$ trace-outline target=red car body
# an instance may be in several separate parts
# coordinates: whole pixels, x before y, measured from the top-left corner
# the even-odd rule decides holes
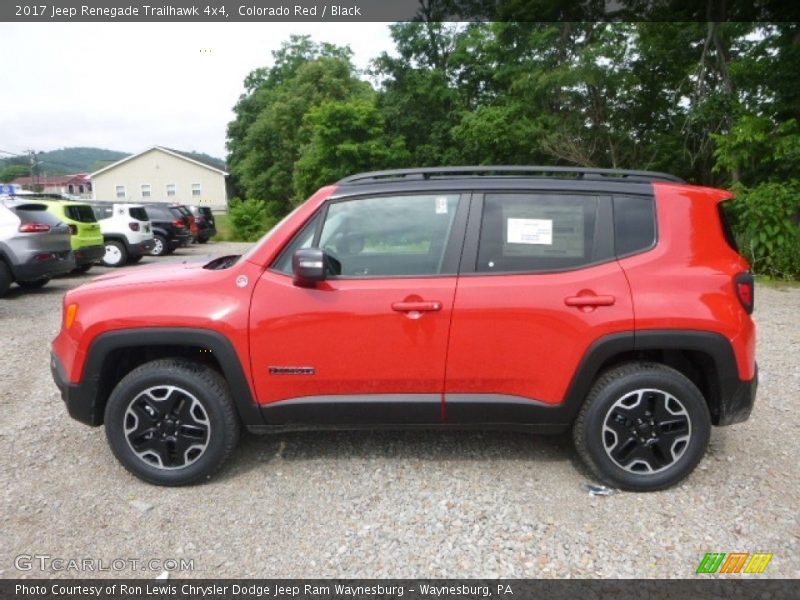
[[[332,200],[353,192],[347,185],[323,187],[229,268],[204,268],[202,264],[168,265],[106,275],[67,293],[64,298],[65,323],[53,343],[53,371],[73,416],[94,426],[103,423],[103,405],[119,377],[149,357],[165,356],[181,345],[180,353],[212,365],[229,380],[243,423],[255,432],[304,425],[384,424],[497,425],[547,430],[568,428],[599,372],[633,358],[664,361],[689,376],[706,396],[714,424],[728,424],[748,418],[756,386],[755,329],[751,317],[753,288],[748,265],[727,239],[719,205],[732,197],[728,192],[678,183],[652,182],[658,240],[648,249],[572,270],[542,273],[476,273],[463,268],[450,276],[329,278],[311,287],[299,286],[292,275],[271,268],[290,240]],[[383,398],[383,417],[373,417],[355,399]],[[343,400],[333,411],[330,398]]]

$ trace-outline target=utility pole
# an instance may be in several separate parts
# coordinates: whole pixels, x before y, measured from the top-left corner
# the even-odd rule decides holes
[[[31,149],[26,151],[29,156],[31,171],[31,180],[33,191],[40,191],[36,189],[39,184],[39,174],[38,167],[40,163],[36,158],[37,152]]]

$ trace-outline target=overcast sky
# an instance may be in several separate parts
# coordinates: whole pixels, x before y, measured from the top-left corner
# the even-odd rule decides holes
[[[157,144],[187,151],[197,150],[224,159],[226,125],[233,118],[232,108],[243,90],[243,80],[252,69],[271,64],[271,52],[292,34],[309,34],[314,39],[352,47],[356,66],[362,69],[382,51],[393,49],[387,23],[324,23],[320,24],[222,23],[196,24],[166,23],[44,23],[4,24],[0,24],[0,76],[3,82],[0,97],[0,150],[22,153],[30,149],[44,151],[73,146],[90,146],[135,153]]]

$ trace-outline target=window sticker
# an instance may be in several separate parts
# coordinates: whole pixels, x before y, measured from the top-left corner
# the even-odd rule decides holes
[[[553,221],[550,219],[535,219],[509,218],[507,221],[507,243],[512,244],[528,244],[549,245],[553,245]]]
[[[435,214],[448,214],[448,198],[445,196],[439,196],[435,198]]]

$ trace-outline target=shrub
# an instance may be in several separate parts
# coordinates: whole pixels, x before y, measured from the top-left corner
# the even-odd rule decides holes
[[[255,241],[275,225],[278,219],[271,214],[269,203],[262,200],[242,200],[235,198],[230,201],[228,213],[233,230],[233,236],[236,240],[245,241]]]
[[[785,183],[765,183],[749,188],[739,185],[735,190],[737,198],[733,205],[733,228],[741,251],[750,262],[754,272],[781,279],[800,278],[800,181],[791,180]]]

